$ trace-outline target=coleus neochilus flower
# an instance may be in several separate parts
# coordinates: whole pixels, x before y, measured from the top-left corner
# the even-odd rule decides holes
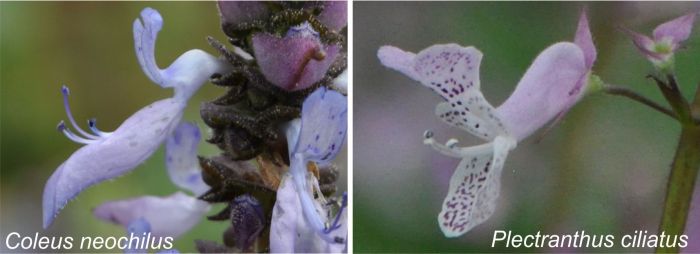
[[[548,122],[565,114],[584,94],[590,83],[597,81],[591,74],[591,69],[596,57],[596,51],[590,33],[586,16],[582,12],[574,42],[558,42],[540,53],[521,79],[512,95],[496,109],[485,99],[480,90],[479,67],[483,54],[475,47],[463,47],[456,44],[434,45],[415,54],[390,46],[379,48],[378,56],[383,65],[396,70],[430,88],[445,100],[436,106],[436,115],[447,124],[465,130],[489,143],[470,147],[458,147],[456,139],[451,139],[444,145],[436,142],[431,131],[426,131],[424,143],[445,155],[462,159],[451,179],[449,189],[437,221],[446,237],[456,237],[464,234],[490,217],[495,210],[500,189],[500,177],[505,160],[510,150],[514,149],[519,141],[525,139]]]
[[[347,204],[347,196],[343,196],[339,212],[332,218],[329,213],[328,203],[325,199],[318,184],[318,179],[306,169],[310,162],[319,165],[329,164],[338,154],[344,142],[347,129],[347,99],[340,93],[320,87],[303,102],[301,118],[292,121],[285,127],[289,150],[290,165],[289,172],[283,179],[277,191],[277,200],[273,209],[273,213],[270,237],[270,252],[340,252],[346,248],[347,225],[344,210]]]
[[[136,55],[145,74],[155,83],[164,88],[174,88],[174,97],[157,101],[133,114],[113,132],[103,132],[96,129],[94,120],[88,121],[92,134],[81,129],[71,115],[67,98],[70,91],[65,86],[62,90],[69,120],[78,133],[72,133],[62,121],[58,127],[69,139],[85,145],[72,154],[65,162],[61,164],[49,179],[45,187],[43,197],[43,227],[48,227],[61,209],[73,198],[86,188],[106,180],[120,176],[132,170],[152,155],[179,124],[188,100],[212,74],[226,72],[230,68],[229,64],[218,59],[201,50],[196,49],[185,52],[166,69],[160,69],[157,65],[154,56],[156,37],[162,26],[163,21],[161,16],[155,9],[145,8],[141,13],[141,18],[134,21],[133,27]]]
[[[674,52],[680,48],[683,42],[689,38],[697,12],[695,12],[673,19],[658,26],[654,29],[652,38],[623,27],[623,30],[632,37],[633,42],[640,52],[658,68],[662,70],[671,70],[668,68],[673,68],[673,58]]]

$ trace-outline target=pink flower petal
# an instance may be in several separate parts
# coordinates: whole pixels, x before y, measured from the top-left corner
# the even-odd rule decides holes
[[[518,140],[522,140],[550,121],[560,113],[567,109],[581,97],[580,93],[570,94],[589,71],[586,66],[584,54],[580,47],[573,43],[561,42],[553,45],[544,50],[533,62],[518,84],[512,95],[500,106],[496,110],[508,129]]]
[[[673,50],[677,49],[679,44],[689,38],[693,25],[696,13],[692,13],[677,18],[657,26],[653,32],[653,37],[656,42],[660,42],[666,39],[670,39],[673,46]]]
[[[322,46],[316,38],[299,36],[288,36],[280,38],[270,34],[263,33],[259,33],[253,36],[253,43],[255,58],[259,66],[261,71],[265,76],[267,80],[281,88],[290,91],[300,90],[309,87],[324,77],[328,69],[334,61],[340,51],[337,45],[326,46],[323,50],[326,56],[320,61],[314,59],[314,55],[318,53]]]
[[[587,16],[585,11],[582,11],[579,21],[578,26],[575,37],[574,42],[576,44],[583,50],[586,62],[586,67],[590,69],[593,65],[595,61],[597,56],[597,52],[594,44],[588,22]]]

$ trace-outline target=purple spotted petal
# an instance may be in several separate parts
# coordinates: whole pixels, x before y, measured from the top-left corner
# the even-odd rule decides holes
[[[166,237],[168,236],[176,238],[186,232],[199,223],[200,219],[209,211],[210,206],[205,202],[180,192],[174,194],[166,197],[146,196],[130,199],[107,202],[97,207],[93,212],[96,217],[102,220],[126,226],[135,219],[143,218],[150,223],[152,236],[160,237]]]
[[[217,1],[217,5],[222,24],[223,26],[239,24],[245,22],[249,22],[257,19],[264,18],[269,14],[264,2],[258,1]]]
[[[329,28],[333,30],[338,31],[347,25],[347,1],[328,1],[324,3],[324,9],[322,13],[318,17],[319,20]]]
[[[140,110],[127,119],[119,128],[110,135],[95,141],[81,148],[75,152],[62,164],[58,168],[49,179],[46,184],[43,195],[43,224],[44,228],[48,227],[61,209],[84,189],[95,184],[120,176],[132,170],[148,158],[172,132],[179,122],[185,105],[180,101],[171,98],[158,101]]]
[[[197,147],[201,139],[201,135],[199,129],[195,124],[183,122],[178,126],[170,137],[166,141],[166,164],[170,178],[178,187],[189,190],[197,196],[201,195],[209,189],[209,186],[203,181],[197,155]]]
[[[207,81],[212,74],[217,73],[225,73],[230,67],[230,65],[201,50],[195,49],[187,51],[179,57],[167,68],[163,70],[159,68],[155,59],[155,45],[158,32],[162,29],[163,20],[160,14],[155,10],[151,8],[145,8],[141,13],[141,19],[136,19],[133,24],[133,30],[136,54],[139,62],[145,74],[155,83],[163,87],[171,87],[175,88],[175,98],[185,101],[203,84]]]
[[[308,88],[323,77],[339,53],[339,47],[335,45],[322,47],[317,38],[300,36],[288,36],[280,38],[270,34],[263,33],[259,33],[253,36],[253,43],[255,58],[262,72],[268,81],[285,90],[292,91]],[[326,52],[322,60],[318,60],[320,52]]]
[[[234,236],[236,247],[244,251],[248,250],[254,243],[265,227],[266,219],[261,205],[257,199],[250,195],[245,194],[235,198],[231,204],[231,212],[233,236]]]
[[[327,163],[334,159],[340,150],[344,142],[347,130],[347,98],[338,92],[321,87],[307,97],[302,106],[300,134],[295,148],[291,154],[302,153],[305,159],[320,163]]]
[[[281,183],[277,191],[277,200],[274,206],[270,231],[270,253],[303,253],[322,252],[327,253],[338,252],[344,249],[345,244],[341,244],[327,241],[321,238],[315,231],[306,221],[303,215],[301,204],[297,196],[297,190],[288,174]],[[347,231],[341,231],[347,228],[342,228],[332,232],[332,236],[342,236],[347,234]],[[322,212],[324,210],[318,202],[314,202],[315,208]]]
[[[574,43],[580,47],[583,51],[586,63],[586,67],[590,69],[593,65],[595,61],[597,56],[597,52],[594,44],[589,26],[588,19],[585,11],[582,11],[579,21],[574,41]]]
[[[695,20],[696,13],[694,12],[677,18],[657,26],[653,32],[653,37],[656,42],[660,42],[665,40],[669,40],[671,42],[673,50],[677,49],[680,43],[688,39],[692,30],[694,20]]]
[[[508,129],[518,140],[522,140],[566,110],[574,103],[580,99],[582,93],[571,94],[572,90],[583,80],[589,71],[585,63],[585,56],[580,47],[573,43],[564,42],[554,44],[543,51],[533,62],[518,84],[512,95],[500,106],[496,110]]]

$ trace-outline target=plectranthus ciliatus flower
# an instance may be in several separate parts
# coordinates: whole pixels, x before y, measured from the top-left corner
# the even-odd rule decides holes
[[[673,67],[673,57],[675,52],[682,47],[682,43],[689,38],[697,12],[693,12],[666,22],[658,26],[654,29],[652,38],[623,27],[624,31],[631,36],[633,42],[640,52],[659,69],[668,70]]]
[[[445,100],[436,106],[436,115],[447,124],[465,130],[489,143],[470,147],[457,147],[457,139],[450,139],[444,145],[434,141],[432,131],[426,131],[424,142],[442,154],[462,159],[450,181],[449,189],[438,217],[438,224],[446,237],[456,237],[462,235],[489,218],[495,210],[500,190],[500,177],[507,155],[518,143],[549,122],[560,118],[578,101],[582,98],[591,83],[598,81],[590,72],[596,57],[596,53],[585,13],[581,13],[574,42],[560,42],[552,45],[539,54],[522,78],[509,98],[500,106],[495,108],[485,99],[480,90],[479,67],[483,54],[475,47],[465,47],[455,44],[434,45],[416,54],[403,51],[393,46],[385,46],[379,49],[378,56],[383,65],[396,70],[436,92]]]
[[[287,252],[342,252],[346,245],[345,201],[344,197],[330,197],[336,190],[335,182],[339,172],[331,162],[342,146],[345,137],[347,100],[342,93],[347,90],[346,55],[346,2],[245,2],[219,1],[218,6],[223,31],[227,36],[228,46],[210,37],[210,43],[232,67],[231,71],[212,76],[211,83],[227,88],[226,94],[210,102],[202,103],[200,110],[203,120],[213,131],[208,141],[221,149],[221,154],[211,157],[200,157],[203,179],[211,188],[199,198],[210,203],[227,203],[226,208],[215,215],[209,216],[209,220],[228,220],[233,224],[224,234],[223,245],[210,241],[198,241],[198,249],[203,252],[256,251]],[[342,132],[339,139],[311,126],[306,128],[307,132],[316,130],[320,142],[333,140],[333,149],[322,147],[331,153],[324,158],[315,158],[310,150],[296,149],[297,140],[304,140],[305,145],[312,145],[308,139],[299,137],[300,133],[290,134],[290,126],[304,120],[335,133]],[[239,218],[236,211],[241,209],[261,214],[264,219],[262,224],[251,223],[251,218]],[[342,128],[326,124],[324,113],[336,113],[335,121],[344,120]],[[254,207],[244,201],[253,199],[258,203]],[[260,231],[240,228],[256,228],[263,227]],[[339,109],[340,102],[344,105],[341,111],[331,111]]]

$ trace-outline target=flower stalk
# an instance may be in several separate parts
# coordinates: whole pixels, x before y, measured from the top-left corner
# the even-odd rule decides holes
[[[678,117],[678,120],[681,124],[681,134],[679,139],[677,148],[671,168],[669,179],[667,183],[667,189],[659,232],[662,232],[668,235],[676,235],[680,236],[684,233],[698,172],[700,169],[700,124],[696,123],[694,116],[698,114],[696,105],[700,99],[697,95],[692,105],[685,99],[678,88],[678,84],[674,75],[670,74],[666,76],[667,83],[654,76],[650,76],[656,82],[658,86]],[[670,252],[677,253],[680,248],[676,245],[674,246],[661,246],[656,249],[656,253],[666,253]]]
[[[652,100],[641,95],[636,92],[626,88],[610,84],[606,84],[602,87],[604,92],[612,95],[623,96],[641,103],[652,108],[653,109],[658,111],[674,119],[678,119],[675,113],[671,110],[653,101]]]
[[[680,235],[684,233],[686,223],[698,172],[700,168],[700,126],[692,123],[683,124],[681,135],[672,166],[670,176],[667,185],[667,190],[661,223],[659,228],[659,232],[663,232],[668,235]],[[680,250],[677,245],[673,247],[660,247],[656,249],[656,253],[666,253],[671,252],[676,253]]]

